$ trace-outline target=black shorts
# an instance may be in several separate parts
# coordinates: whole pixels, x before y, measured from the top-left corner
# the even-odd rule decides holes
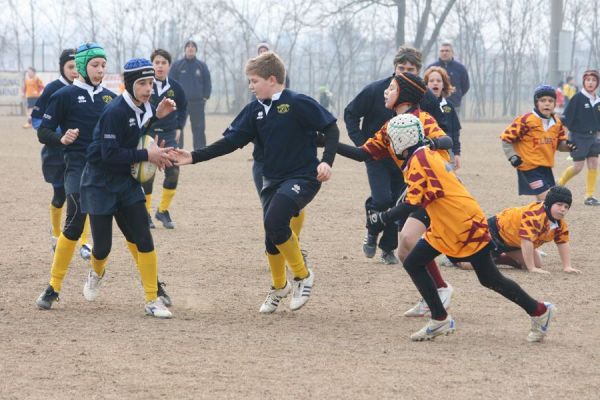
[[[56,186],[60,186],[64,185],[65,165],[64,156],[64,152],[62,148],[57,146],[50,146],[46,145],[42,147],[41,154],[42,170],[45,181]]]
[[[409,218],[414,218],[418,220],[424,224],[427,229],[430,225],[430,220],[429,216],[424,208],[419,208],[419,209],[409,214]],[[403,227],[398,226],[398,231],[401,231]]]
[[[287,196],[295,202],[299,210],[305,208],[316,195],[320,189],[321,183],[314,178],[307,178],[293,178],[281,181],[275,184],[265,185],[260,194],[260,198],[263,209],[263,214],[267,210],[275,194],[281,194]]]
[[[577,150],[570,153],[570,154],[574,161],[582,161],[589,157],[597,157],[600,153],[600,142],[595,132],[582,133],[574,132],[569,132],[569,139],[577,145]]]
[[[517,170],[518,179],[519,195],[537,195],[543,193],[552,187],[556,185],[555,182],[552,170],[550,167],[545,167],[541,166],[531,170],[525,171]]]
[[[81,180],[81,206],[84,213],[95,215],[113,215],[118,209],[132,205],[139,202],[145,202],[145,196],[141,184],[137,181],[129,174],[115,174],[107,172],[97,167],[87,164],[83,172]]]
[[[66,167],[64,179],[66,196],[75,193],[80,193],[81,178],[86,162],[86,156],[85,152],[75,151],[65,152],[64,158]]]
[[[496,216],[492,216],[487,220],[489,228],[489,232],[492,240],[491,243],[493,247],[491,251],[493,256],[496,257],[503,253],[507,253],[512,251],[521,250],[517,247],[508,246],[501,237],[498,229]]]

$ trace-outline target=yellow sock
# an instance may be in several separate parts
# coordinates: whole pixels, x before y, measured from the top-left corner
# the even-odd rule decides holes
[[[587,174],[586,183],[586,198],[592,197],[595,191],[596,181],[598,171],[595,169],[593,170],[588,170]]]
[[[104,258],[106,259],[100,260],[96,259],[92,253],[91,257],[91,261],[92,267],[96,273],[100,277],[104,275],[105,267],[106,264],[108,260],[108,257]]]
[[[298,238],[300,237],[300,233],[303,226],[304,221],[305,217],[305,213],[304,209],[302,209],[297,217],[293,217],[290,222],[290,227],[291,229]]]
[[[126,241],[127,247],[131,254],[133,259],[136,266],[138,265],[138,257],[139,253],[136,244],[128,241]]]
[[[140,274],[145,295],[146,302],[152,301],[156,300],[158,287],[157,286],[157,256],[154,250],[146,253],[138,252],[138,264],[137,264]]]
[[[285,287],[287,279],[286,275],[285,258],[281,253],[276,254],[272,254],[266,253],[270,267],[272,276],[272,286],[276,289],[281,289]]]
[[[147,211],[150,215],[151,211],[152,203],[152,194],[147,194],[145,195],[146,201],[145,203]]]
[[[50,204],[51,223],[52,229],[52,235],[55,237],[59,237],[61,232],[62,209],[62,207],[60,208],[55,207],[54,205]]]
[[[171,202],[176,192],[176,189],[167,189],[163,188],[158,210],[159,212],[163,212],[168,210]]]
[[[574,171],[574,167],[570,165],[563,173],[558,182],[559,185],[564,186],[570,179],[576,175]]]
[[[88,244],[88,237],[90,229],[89,215],[88,217],[87,215],[85,220],[84,227],[84,228],[80,237],[79,241],[80,245]]]
[[[287,263],[295,278],[305,279],[308,275],[308,271],[305,265],[300,249],[299,243],[296,235],[292,232],[290,238],[285,242],[276,246],[279,251],[284,256]]]
[[[61,233],[58,239],[51,268],[51,275],[50,284],[56,292],[60,292],[62,286],[62,282],[66,274],[76,246],[77,242],[68,239]]]

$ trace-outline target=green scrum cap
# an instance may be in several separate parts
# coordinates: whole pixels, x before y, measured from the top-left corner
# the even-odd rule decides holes
[[[104,58],[106,61],[106,53],[104,49],[99,45],[95,43],[84,43],[78,47],[76,52],[75,57],[76,68],[79,74],[88,81],[89,80],[86,68],[89,61],[95,58]]]

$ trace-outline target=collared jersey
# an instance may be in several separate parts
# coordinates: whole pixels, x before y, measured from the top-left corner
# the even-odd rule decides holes
[[[544,127],[543,120],[533,112],[517,117],[513,122],[500,136],[502,141],[512,144],[516,153],[520,156],[523,162],[517,169],[524,171],[531,170],[540,166],[550,167],[554,167],[554,156],[560,142],[568,139],[563,126],[560,120],[552,115],[551,122],[551,126],[546,130]]]
[[[89,163],[105,171],[118,174],[130,174],[132,164],[142,161],[147,161],[148,155],[146,150],[137,150],[139,138],[146,133],[150,120],[154,113],[153,106],[149,103],[142,104],[142,109],[134,105],[127,91],[108,105],[102,114],[94,131],[93,140],[87,151],[87,159]]]
[[[79,129],[79,134],[76,140],[71,144],[64,148],[65,152],[75,152],[73,151],[85,152],[92,139],[92,133],[97,122],[106,105],[112,101],[116,94],[101,86],[95,89],[93,87],[79,81],[75,81],[73,85],[67,86],[59,90],[51,96],[48,106],[45,111],[41,125],[54,131],[60,127],[61,132],[65,132],[69,129]]]
[[[272,101],[268,110],[257,100],[250,102],[238,115],[224,133],[224,137],[237,147],[240,148],[254,140],[256,144],[262,148],[264,165],[263,174],[266,179],[277,180],[299,177],[308,177],[315,178],[317,174],[316,169],[319,163],[315,140],[317,131],[322,131],[328,126],[336,121],[335,117],[315,100],[305,95],[284,88],[279,98]]]
[[[403,171],[407,189],[404,202],[411,205],[416,205],[425,208],[430,218],[431,223],[424,236],[425,240],[438,251],[449,256],[458,258],[467,257],[481,250],[491,240],[485,215],[477,202],[462,184],[454,173],[446,168],[446,161],[439,153],[426,147],[421,147],[414,152]]]
[[[386,158],[391,158],[400,169],[404,164],[404,160],[399,159],[396,155],[391,145],[387,132],[387,128],[389,121],[387,121],[379,131],[377,131],[373,137],[368,139],[361,147],[364,151],[368,152],[374,160],[380,160]],[[416,108],[408,113],[418,116],[423,126],[425,137],[433,138],[437,138],[445,135],[444,131],[439,127],[435,119],[428,113],[420,110],[419,108]],[[438,150],[445,160],[449,162],[450,158],[447,150]]]
[[[572,132],[578,133],[597,134],[600,130],[600,100],[598,99],[594,102],[587,96],[583,92],[579,91],[571,98],[564,111],[563,122],[568,129]]]
[[[177,129],[181,129],[185,126],[187,114],[187,102],[184,91],[180,84],[175,79],[168,78],[163,82],[155,80],[151,97],[150,102],[154,107],[158,107],[158,104],[165,98],[175,101],[177,107],[176,111],[171,113],[167,116],[155,122],[152,126],[153,129],[161,129],[164,131],[172,131]]]
[[[552,241],[558,244],[569,242],[569,235],[567,223],[564,219],[554,223],[548,218],[543,202],[534,202],[522,207],[508,208],[496,215],[499,234],[503,241],[510,247],[521,247],[521,239],[525,239],[533,242],[535,248],[539,247],[543,244]]]
[[[36,102],[32,110],[31,115],[32,119],[42,119],[49,102],[51,96],[60,89],[64,87],[69,85],[67,81],[61,76],[60,78],[53,81],[48,84]]]

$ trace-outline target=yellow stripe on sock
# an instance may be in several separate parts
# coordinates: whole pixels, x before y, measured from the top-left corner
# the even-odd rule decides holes
[[[158,211],[161,212],[167,211],[169,208],[172,200],[176,192],[176,189],[167,189],[163,188],[159,205]]]
[[[574,171],[574,167],[570,165],[563,173],[560,178],[558,182],[559,185],[564,186],[570,179],[576,175]]]
[[[50,284],[56,292],[60,292],[62,286],[62,282],[68,270],[77,242],[68,239],[61,233],[58,239],[51,268],[51,275]]]
[[[284,243],[276,245],[277,249],[282,253],[287,263],[295,278],[305,279],[308,275],[308,271],[305,265],[300,249],[299,243],[296,235],[292,232],[290,238]]]
[[[146,200],[145,203],[146,208],[149,214],[151,213],[152,201],[152,194],[146,194],[145,197]]]
[[[586,198],[592,197],[594,195],[596,184],[597,175],[598,171],[595,169],[593,170],[588,170],[586,180]]]
[[[50,205],[51,224],[52,228],[52,236],[59,238],[61,232],[61,228],[62,212],[63,208],[58,208],[51,204]]]
[[[157,256],[154,250],[146,253],[142,252],[138,252],[138,269],[140,274],[145,295],[146,302],[152,301],[156,300],[158,287],[157,286]]]
[[[281,253],[276,254],[272,254],[266,253],[271,271],[272,277],[272,286],[276,289],[281,289],[285,287],[287,279],[286,275],[285,258]]]
[[[299,214],[298,216],[292,218],[290,222],[290,227],[291,229],[298,238],[300,237],[300,233],[302,229],[304,223],[305,217],[305,213],[304,209],[302,209]]]
[[[91,257],[91,261],[92,267],[98,276],[104,276],[105,266],[108,260],[108,257],[104,258],[106,259],[100,260],[96,259],[92,253]]]

